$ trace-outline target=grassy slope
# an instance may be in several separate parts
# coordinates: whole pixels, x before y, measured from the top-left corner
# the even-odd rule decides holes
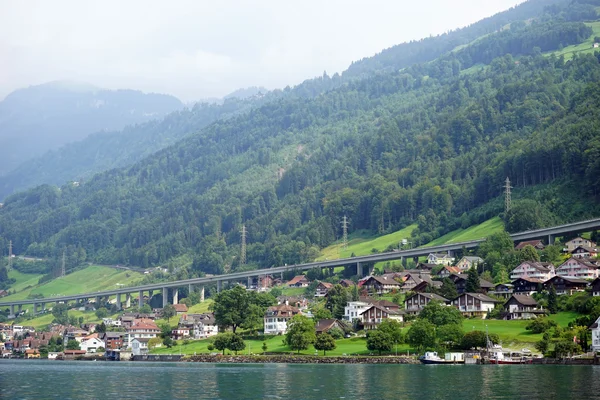
[[[547,53],[547,55],[554,54],[558,56],[564,55],[566,61],[572,59],[575,54],[592,54],[596,51],[600,51],[600,49],[594,49],[593,46],[594,41],[594,37],[600,36],[600,21],[596,21],[585,24],[592,27],[593,31],[592,35],[585,41],[577,45],[573,45],[565,47],[561,50],[556,51]]]
[[[440,245],[442,244],[455,243],[479,239],[486,237],[494,233],[499,232],[504,230],[503,222],[499,217],[495,217],[478,225],[470,227],[466,229],[459,229],[442,236],[424,246],[426,247]]]
[[[41,274],[25,274],[13,269],[8,272],[8,277],[16,279],[15,283],[11,285],[10,290],[19,292],[28,287],[37,285],[39,280],[43,275]]]
[[[117,284],[126,285],[132,284],[143,276],[139,273],[130,271],[121,270],[100,266],[91,266],[86,268],[42,284],[26,288],[12,295],[3,298],[2,301],[19,300],[25,299],[31,294],[40,294],[47,298],[55,296],[85,293],[117,288]]]
[[[463,322],[464,331],[477,330],[485,331],[487,326],[489,332],[498,334],[505,348],[520,349],[527,346],[533,350],[534,343],[542,338],[542,334],[531,334],[525,328],[529,321],[512,321],[468,319]],[[158,348],[153,350],[152,354],[180,354],[209,353],[207,346],[211,343],[211,339],[207,340],[191,341],[187,346],[183,346],[182,341],[172,348]],[[359,354],[366,355],[370,353],[366,348],[366,338],[356,337],[354,338],[338,340],[336,349],[327,353],[328,355]],[[282,343],[283,336],[277,336],[266,340],[268,352],[283,353],[290,353],[289,348]],[[578,315],[570,312],[562,312],[550,317],[564,327]],[[247,348],[241,353],[260,353],[263,341],[257,340],[246,340]],[[404,354],[408,351],[415,352],[408,344],[398,345],[398,352]],[[311,355],[316,351],[311,347],[307,350],[301,351],[300,354]]]

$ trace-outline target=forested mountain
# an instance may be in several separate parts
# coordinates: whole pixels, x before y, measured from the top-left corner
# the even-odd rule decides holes
[[[598,18],[587,11],[579,19],[565,18],[569,6],[547,8],[536,18],[483,37],[434,61],[338,84],[336,78],[322,77],[320,85],[333,87],[319,96],[281,96],[243,113],[216,122],[132,166],[98,174],[80,186],[66,185],[59,189],[46,185],[8,197],[0,211],[0,242],[13,241],[15,253],[56,257],[65,247],[70,254],[84,249],[87,258],[98,262],[141,265],[194,262],[179,275],[298,263],[314,258],[321,247],[329,245],[341,235],[340,219],[347,215],[351,231],[362,229],[384,233],[418,222],[412,243],[423,244],[451,229],[476,223],[502,212],[500,197],[505,177],[511,178],[517,197],[511,214],[504,216],[511,231],[597,215],[600,184],[600,54],[575,56],[571,61],[541,52],[580,43],[594,33],[582,20]],[[247,265],[239,265],[240,231],[244,223],[248,232]],[[486,64],[477,70],[469,68],[476,64]]]
[[[0,146],[2,150],[0,161],[0,175],[5,174],[26,160],[67,143],[79,140],[96,131],[121,129],[126,126],[158,118],[183,107],[182,103],[175,97],[161,94],[145,94],[139,91],[127,90],[112,91],[97,88],[88,84],[69,82],[52,82],[45,84],[17,90],[8,95],[0,104]]]

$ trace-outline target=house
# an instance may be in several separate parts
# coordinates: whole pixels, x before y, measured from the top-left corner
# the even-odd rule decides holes
[[[80,349],[86,351],[86,353],[96,353],[97,349],[101,347],[105,349],[106,345],[105,342],[100,339],[98,332],[88,336],[82,339],[80,345]]]
[[[513,288],[513,294],[531,295],[538,292],[542,289],[542,285],[544,282],[544,280],[526,277],[520,277],[512,282]]]
[[[25,358],[27,359],[31,359],[40,358],[40,354],[38,350],[34,349],[27,349],[25,352]]]
[[[287,331],[287,322],[295,315],[299,314],[300,310],[297,308],[286,304],[269,307],[265,313],[264,320],[264,334],[285,334]]]
[[[452,305],[458,308],[465,317],[477,317],[485,319],[487,315],[495,306],[498,301],[480,293],[463,293],[451,302]]]
[[[455,285],[458,293],[461,294],[465,292],[467,284],[468,276],[467,274],[452,274],[449,278]],[[486,293],[494,288],[494,284],[480,278],[480,285],[481,291]]]
[[[503,297],[508,299],[513,293],[513,285],[508,283],[499,283],[501,284],[496,284],[493,291],[488,292],[488,294],[494,294],[492,295]]]
[[[214,336],[218,333],[218,327],[215,320],[214,313],[205,313],[203,314],[185,314],[180,317],[178,328],[181,329],[188,329],[188,335],[193,335],[194,339],[202,339]],[[185,331],[180,333],[185,335]]]
[[[119,349],[123,347],[123,343],[124,333],[122,332],[105,332],[100,335],[100,337],[105,343],[105,349]]]
[[[333,287],[333,284],[326,282],[324,282],[320,281],[316,288],[315,297],[325,297],[330,288]]]
[[[187,313],[188,309],[187,305],[183,304],[173,304],[174,309],[175,307],[176,313],[177,315],[181,315],[185,313]]]
[[[581,245],[579,246],[578,246],[573,250],[569,252],[573,258],[593,258],[597,257],[599,251],[595,248],[591,248],[586,246]]]
[[[576,248],[579,246],[584,246],[590,248],[596,248],[596,243],[595,243],[590,240],[579,237],[577,237],[565,243],[566,248],[563,251],[571,253]]]
[[[529,245],[533,247],[537,250],[543,250],[545,247],[542,241],[540,240],[532,240],[528,241],[524,241],[519,243],[515,246],[515,250],[522,250],[524,247]]]
[[[309,304],[307,299],[303,297],[287,296],[281,296],[277,297],[277,304],[280,305],[282,304],[291,305],[298,308],[302,310],[308,308],[308,304]]]
[[[454,258],[452,257],[446,253],[431,253],[428,255],[427,262],[430,264],[440,265],[444,265],[448,266],[452,264]]]
[[[438,275],[441,278],[447,278],[454,274],[460,274],[461,272],[460,268],[459,267],[449,266],[445,266],[440,272]]]
[[[596,278],[591,284],[591,289],[593,297],[594,296],[600,296],[600,278]]]
[[[520,319],[532,319],[545,314],[545,311],[538,308],[538,302],[531,296],[517,294],[513,294],[504,305],[504,315],[503,319],[507,320]]]
[[[85,356],[86,352],[85,350],[64,350],[63,354],[63,358],[66,360],[72,360],[81,357]]]
[[[102,322],[108,327],[109,326],[115,326],[119,327],[122,325],[122,321],[118,319],[108,318],[102,318]]]
[[[188,327],[183,326],[178,326],[178,327],[172,330],[171,333],[171,337],[175,340],[179,340],[190,337],[190,328]]]
[[[131,327],[127,329],[127,334],[125,337],[124,347],[131,347],[132,340],[136,338],[141,339],[145,338],[150,339],[158,336],[161,332],[157,325],[153,321],[145,319],[135,320]]]
[[[324,320],[319,320],[315,327],[316,333],[317,335],[320,334],[327,332],[333,328],[337,328],[343,331],[344,331],[345,327],[339,320],[335,319],[322,319]]]
[[[287,281],[287,286],[294,287],[308,287],[310,283],[310,282],[306,277],[305,275],[298,275],[288,282]]]
[[[416,293],[406,299],[404,303],[406,313],[411,314],[419,314],[422,309],[431,301],[437,301],[448,304],[449,300],[443,297],[433,293]]]
[[[561,276],[566,276],[592,280],[600,276],[599,273],[600,271],[599,266],[589,260],[578,258],[574,258],[572,257],[567,260],[557,268],[556,275]]]
[[[372,305],[360,314],[362,323],[366,330],[373,329],[378,325],[385,319],[389,319],[394,320],[399,322],[403,322],[403,317],[404,311],[396,310],[387,310],[380,306],[376,305]]]
[[[5,290],[0,290],[0,297],[3,297],[8,295],[8,292]]]
[[[416,267],[417,270],[429,271],[430,273],[436,266],[437,268],[437,264],[423,263],[418,263]]]
[[[63,353],[61,352],[49,352],[48,355],[48,359],[51,360],[55,360],[59,358],[60,355],[61,357]]]
[[[590,329],[592,333],[592,337],[591,350],[595,352],[600,352],[600,317],[598,317],[598,319],[588,328]]]
[[[150,339],[151,338],[134,338],[131,342],[131,347],[133,356],[134,355],[143,355],[148,354],[148,343]]]
[[[352,281],[347,279],[344,279],[340,280],[339,284],[346,288],[349,288],[355,286],[357,285]]]
[[[405,275],[403,279],[404,283],[401,288],[403,292],[416,291],[424,291],[428,288],[440,287],[442,282],[436,282],[432,280],[429,273],[410,273]]]
[[[537,279],[539,279],[543,281],[547,280],[556,275],[555,269],[554,265],[550,263],[531,261],[524,261],[518,266],[512,270],[510,275],[511,281],[523,277],[527,277]]]
[[[433,289],[437,289],[441,288],[443,282],[439,281],[427,280],[423,279],[423,280],[412,288],[413,293],[414,292],[428,292],[432,290]],[[403,289],[404,291],[404,286]]]
[[[549,290],[553,285],[558,295],[567,294],[571,295],[575,292],[581,292],[585,290],[589,285],[588,281],[584,279],[574,277],[562,276],[556,276],[543,283],[545,289]]]
[[[373,293],[382,294],[391,292],[393,290],[400,290],[403,284],[390,277],[384,276],[375,277],[377,276],[370,276],[362,285],[368,292]]]
[[[356,319],[360,319],[360,314],[373,305],[367,301],[351,301],[346,304],[343,319],[346,321],[352,321]]]
[[[258,278],[258,283],[257,281],[258,287],[256,288],[260,291],[264,291],[274,286],[274,280],[272,276],[268,275],[264,276],[262,276]]]
[[[482,258],[475,256],[464,256],[454,265],[457,267],[462,271],[466,271],[470,269],[470,268],[474,266],[477,268],[478,266],[482,266],[484,264],[484,260]]]

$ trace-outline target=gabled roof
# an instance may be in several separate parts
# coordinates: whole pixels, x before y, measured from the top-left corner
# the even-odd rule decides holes
[[[373,308],[375,308],[390,315],[397,315],[404,314],[404,311],[402,310],[390,310],[385,308],[378,305],[372,305],[372,306],[366,309],[361,313],[360,312],[361,315],[367,312]]]
[[[528,261],[524,261],[515,268],[515,269],[524,264],[526,264],[535,269],[541,272],[548,272],[550,271],[550,267],[554,266],[550,263],[544,262]]]
[[[570,253],[573,253],[579,249],[581,249],[589,253],[597,253],[597,250],[593,248],[587,246],[581,245],[579,245],[573,249]]]
[[[357,285],[351,280],[347,279],[343,279],[338,283],[341,284],[343,286],[351,287]]]
[[[529,241],[524,241],[517,244],[515,248],[516,250],[520,250],[524,248],[525,246],[530,245],[534,247],[540,247],[538,246],[544,247],[543,242],[540,240],[531,240]]]
[[[544,282],[545,285],[550,283],[552,281],[559,278],[571,283],[576,284],[583,284],[588,285],[589,283],[587,280],[579,278],[567,276],[560,276],[558,275],[551,278]]]
[[[299,275],[297,276],[296,276],[289,281],[288,280],[287,285],[292,285],[296,284],[300,282],[308,282],[308,280],[305,275]]]
[[[461,259],[461,260],[464,259],[468,260],[470,262],[483,263],[484,261],[483,259],[477,256],[463,256]]]
[[[316,332],[323,332],[327,331],[337,325],[341,325],[340,321],[336,319],[321,319],[323,320],[319,320],[315,327]]]
[[[528,276],[523,276],[512,281],[513,286],[515,283],[516,282],[520,280],[526,281],[532,283],[544,283],[544,280],[536,278],[526,277]]]
[[[460,267],[450,266],[445,266],[444,269],[445,270],[450,274],[460,274],[461,271]]]
[[[428,257],[432,255],[436,257],[437,258],[452,258],[451,256],[446,253],[430,253],[428,256]]]
[[[395,280],[395,279],[377,276],[371,276],[368,280],[363,283],[366,284],[372,280],[381,284],[386,285],[394,285],[401,286],[401,283]]]
[[[513,294],[505,304],[506,304],[512,299],[523,305],[532,306],[537,306],[538,304],[536,300],[531,296],[524,295],[520,294]]]
[[[420,295],[421,296],[428,298],[431,300],[439,301],[444,302],[448,302],[449,300],[439,295],[433,293],[429,293],[424,292],[420,293],[416,293],[406,298],[405,301],[409,299]]]
[[[282,316],[292,316],[299,313],[301,311],[296,307],[284,304],[280,304],[282,305],[268,307],[265,316],[271,317]]]
[[[174,304],[173,307],[175,308],[176,312],[187,312],[188,310],[188,309],[187,305],[183,304]]]
[[[488,296],[480,293],[463,293],[456,298],[453,300],[455,300],[463,296],[470,296],[484,302],[492,302],[497,303],[501,302]]]
[[[318,286],[323,285],[325,288],[329,289],[333,287],[333,284],[328,282],[320,281]]]

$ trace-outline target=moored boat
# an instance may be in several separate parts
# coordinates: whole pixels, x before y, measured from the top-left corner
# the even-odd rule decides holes
[[[447,353],[444,359],[439,357],[437,352],[427,352],[419,358],[420,362],[424,364],[464,364],[464,353]]]
[[[509,353],[509,356],[506,356],[504,352],[500,351],[492,352],[488,360],[490,364],[531,364],[533,361],[532,357],[528,357],[521,354],[522,353],[514,352]]]

